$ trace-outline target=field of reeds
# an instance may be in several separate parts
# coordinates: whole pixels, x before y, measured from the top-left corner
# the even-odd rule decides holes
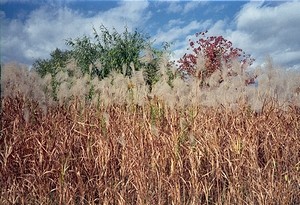
[[[36,74],[19,65],[10,64],[4,66],[1,72],[1,127],[0,150],[0,204],[256,204],[282,204],[293,205],[300,204],[300,88],[299,73],[288,73],[272,67],[262,68],[258,71],[257,86],[244,85],[243,75],[225,79],[221,85],[215,85],[213,75],[209,82],[211,86],[205,90],[201,90],[196,81],[185,82],[179,78],[174,80],[171,87],[162,70],[162,79],[154,86],[151,92],[147,91],[141,73],[136,72],[131,79],[115,74],[101,81],[84,76],[67,77],[65,73],[60,73],[56,76],[47,76],[43,79],[38,78]],[[47,93],[51,79],[58,81],[57,100],[53,100]],[[87,93],[92,85],[92,97],[86,98]]]

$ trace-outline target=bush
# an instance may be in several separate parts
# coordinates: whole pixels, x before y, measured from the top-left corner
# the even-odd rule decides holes
[[[199,40],[195,41],[189,39],[189,44],[191,49],[193,53],[185,54],[178,62],[180,63],[179,67],[179,71],[183,73],[184,75],[193,76],[200,79],[202,83],[213,74],[216,70],[221,70],[222,64],[228,68],[228,75],[238,75],[230,70],[232,66],[233,60],[240,59],[242,66],[242,70],[245,64],[251,65],[254,60],[250,55],[246,55],[240,48],[233,48],[232,42],[225,39],[221,36],[214,36],[206,37],[205,35],[207,31],[205,32],[200,32],[195,35],[197,38],[201,36]],[[204,57],[204,70],[197,72],[196,65],[199,57]]]
[[[86,36],[72,40],[73,39],[67,40],[67,45],[71,46],[72,50],[72,55],[77,62],[78,65],[84,73],[90,73],[91,75],[95,75],[102,79],[108,76],[112,71],[116,71],[126,76],[131,76],[133,71],[134,70],[139,70],[143,67],[151,69],[153,66],[157,66],[157,61],[143,62],[139,59],[147,48],[155,54],[154,59],[159,58],[160,52],[152,47],[149,41],[149,37],[137,31],[131,32],[130,33],[126,27],[124,32],[120,34],[114,28],[111,33],[105,26],[101,25],[99,34],[94,27],[94,42],[92,42],[90,38]],[[155,64],[152,66],[147,66],[150,64]],[[96,60],[100,63],[97,65]]]
[[[93,27],[94,35],[92,38],[85,36],[66,40],[66,44],[70,46],[71,50],[63,51],[58,48],[50,54],[50,59],[39,59],[33,64],[33,68],[43,79],[49,73],[51,77],[50,88],[51,96],[56,100],[58,100],[57,94],[61,83],[56,80],[63,73],[67,75],[67,78],[73,78],[76,73],[76,77],[89,76],[89,80],[97,77],[101,80],[107,77],[113,72],[120,73],[127,77],[132,77],[134,71],[143,70],[145,81],[150,91],[151,91],[152,87],[160,78],[159,72],[159,63],[167,49],[167,44],[160,50],[152,46],[148,36],[141,33],[137,30],[130,33],[126,27],[124,33],[118,33],[115,28],[110,32],[103,24],[100,28],[100,33]],[[91,88],[88,99],[94,94],[93,88]]]
[[[39,59],[33,63],[33,68],[41,77],[47,76],[45,75],[49,73],[53,76],[55,76],[61,69],[65,67],[67,63],[70,58],[70,51],[63,51],[57,48],[50,54],[50,59]]]
[[[130,33],[126,27],[124,33],[118,33],[114,27],[112,31],[110,31],[103,25],[102,25],[99,32],[93,27],[94,34],[93,38],[86,36],[66,40],[66,44],[71,47],[72,50],[62,51],[58,48],[50,54],[51,58],[49,59],[38,59],[33,65],[34,70],[43,78],[48,74],[51,74],[52,79],[61,71],[67,71],[69,77],[73,77],[74,73],[79,73],[83,76],[88,75],[92,78],[97,77],[101,80],[110,75],[113,71],[124,75],[125,76],[132,77],[134,71],[143,70],[145,81],[151,91],[153,83],[154,85],[160,78],[158,71],[160,60],[168,48],[166,43],[162,50],[153,47],[147,35],[143,34],[137,30]],[[56,98],[57,88],[60,84],[54,80],[52,80],[52,95]],[[66,68],[72,61],[76,63],[75,70],[70,71]]]

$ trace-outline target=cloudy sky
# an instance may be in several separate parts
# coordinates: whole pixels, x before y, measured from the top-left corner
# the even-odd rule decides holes
[[[192,38],[196,32],[208,30],[208,35],[221,35],[233,42],[233,46],[243,49],[247,53],[252,55],[256,60],[256,64],[262,63],[267,56],[271,56],[275,63],[287,68],[291,67],[300,69],[300,1],[168,1],[144,1],[140,0],[126,1],[110,1],[40,0],[0,0],[1,38],[1,62],[15,61],[29,65],[39,58],[48,58],[51,51],[56,48],[69,49],[65,44],[65,39],[80,37],[84,35],[92,36],[93,27],[98,28],[102,24],[109,28],[115,27],[120,33],[126,25],[130,30],[136,29],[151,36],[156,46],[160,45],[164,42],[172,42],[173,59],[177,59],[185,53],[188,46],[188,39]]]

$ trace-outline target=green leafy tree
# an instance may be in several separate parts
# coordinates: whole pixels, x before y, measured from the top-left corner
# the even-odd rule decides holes
[[[151,91],[152,90],[152,86],[160,80],[162,74],[159,74],[159,68],[160,70],[159,64],[160,64],[162,60],[167,60],[162,58],[165,58],[171,54],[170,48],[171,44],[166,42],[165,41],[162,45],[163,49],[161,50],[149,49],[147,50],[148,54],[147,53],[148,58],[147,63],[143,66],[145,66],[144,74],[147,85],[149,85],[149,90]],[[174,63],[175,62],[166,61],[168,62],[164,65],[166,70],[166,73],[168,77],[168,84],[172,87],[172,83],[176,76],[175,75],[171,70]]]
[[[70,60],[76,60],[77,68],[83,75],[88,74],[92,78],[97,76],[100,79],[107,77],[113,70],[124,75],[131,77],[134,70],[139,70],[143,69],[146,82],[151,90],[153,84],[155,84],[159,79],[158,66],[162,57],[164,52],[166,52],[166,45],[163,51],[153,47],[149,36],[143,34],[137,30],[130,32],[126,27],[123,33],[119,33],[116,29],[108,30],[103,24],[98,31],[93,27],[93,37],[85,36],[66,40],[66,44],[72,49],[64,51],[57,49],[50,54],[51,58],[46,60],[40,59],[33,64],[34,69],[43,77],[49,73],[51,74],[52,78],[51,84],[54,98],[55,99],[56,93],[59,83],[55,81],[55,77],[58,72],[64,70]],[[142,60],[142,56],[147,53],[151,53],[151,57],[147,60]],[[73,75],[70,70],[68,72],[69,77]],[[89,95],[94,94],[92,89]]]
[[[57,48],[50,54],[50,59],[39,59],[33,63],[33,70],[35,70],[41,77],[45,77],[47,74],[51,74],[52,79],[51,82],[52,93],[51,94],[54,100],[57,100],[57,92],[59,85],[59,84],[55,79],[56,74],[60,71],[65,68],[70,58],[70,51],[63,51]]]
[[[81,37],[83,38],[78,38],[74,40],[68,40],[66,44],[72,47],[71,54],[72,57],[74,58],[82,72],[83,73],[87,73],[91,74],[89,69],[90,65],[94,65],[96,60],[98,57],[98,51],[95,43],[91,42],[91,39],[86,36]]]
[[[34,70],[42,77],[49,73],[53,76],[55,76],[61,69],[65,67],[67,63],[70,58],[70,51],[63,51],[57,48],[50,54],[50,59],[38,59],[38,60],[34,62],[33,67]]]
[[[67,45],[71,46],[72,50],[72,55],[84,73],[89,73],[93,75],[97,75],[100,79],[107,77],[112,71],[116,71],[128,76],[132,76],[132,69],[139,70],[143,67],[147,69],[152,69],[158,61],[149,63],[142,62],[140,59],[141,55],[145,49],[149,49],[156,54],[158,53],[158,50],[151,47],[148,36],[144,35],[136,30],[130,33],[126,27],[124,33],[118,33],[115,28],[110,32],[106,27],[102,25],[99,33],[94,27],[94,35],[93,42],[90,37],[85,36],[81,38],[71,39],[67,40]],[[97,65],[96,61],[100,62],[101,66]],[[155,74],[151,74],[150,76],[152,77]],[[158,55],[154,57],[159,57]]]

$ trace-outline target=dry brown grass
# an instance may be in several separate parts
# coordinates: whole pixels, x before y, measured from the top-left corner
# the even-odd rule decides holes
[[[295,205],[300,203],[300,108],[292,105],[286,110],[279,109],[275,101],[269,101],[265,103],[261,112],[257,113],[251,111],[247,105],[241,105],[234,111],[222,108],[191,107],[187,109],[172,110],[159,101],[152,100],[142,106],[130,106],[115,105],[97,108],[90,106],[82,107],[79,102],[75,101],[67,106],[48,107],[47,113],[43,112],[36,102],[28,100],[22,96],[2,98],[0,153],[0,204],[284,204]]]

